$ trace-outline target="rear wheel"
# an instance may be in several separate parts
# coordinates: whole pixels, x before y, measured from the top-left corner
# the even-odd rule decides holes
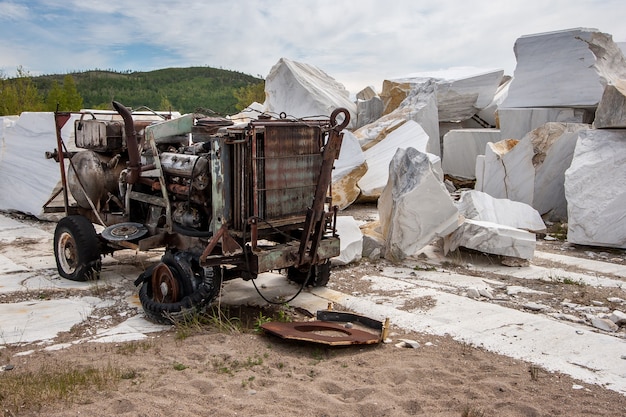
[[[221,285],[221,276],[219,268],[204,268],[199,266],[188,256],[183,253],[176,254],[166,253],[160,263],[144,272],[137,281],[142,283],[139,292],[139,298],[147,318],[154,322],[164,324],[173,324],[184,319],[190,315],[204,311],[205,307],[210,304],[219,292]]]
[[[305,283],[306,286],[310,286],[317,287],[326,286],[330,278],[330,261],[327,260],[323,263],[314,265],[309,268],[299,269],[293,266],[288,268],[287,273],[287,277],[289,280],[299,284]]]
[[[57,269],[61,277],[75,281],[84,281],[98,278],[101,268],[101,262],[100,243],[92,223],[85,217],[78,215],[74,215],[65,217],[59,221],[56,227],[54,235],[54,251]]]

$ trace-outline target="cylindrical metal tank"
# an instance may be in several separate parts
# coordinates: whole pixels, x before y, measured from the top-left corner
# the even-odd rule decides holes
[[[85,150],[76,153],[71,160],[71,164],[68,169],[68,187],[72,195],[80,207],[87,208],[91,208],[87,196],[92,200],[96,208],[100,208],[103,199],[106,199],[109,191],[118,197],[118,179],[121,172],[125,167],[126,162],[118,159],[114,159],[108,156],[89,150]]]

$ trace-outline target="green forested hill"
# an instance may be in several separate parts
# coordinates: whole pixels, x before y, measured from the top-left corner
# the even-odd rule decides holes
[[[209,109],[221,115],[237,113],[235,92],[240,89],[262,83],[262,79],[238,72],[208,67],[189,67],[187,68],[169,68],[146,72],[120,72],[96,70],[69,74],[74,78],[77,90],[83,100],[83,108],[110,108],[111,101],[115,100],[131,108],[148,107],[155,110],[172,110],[184,113],[193,112],[197,109]],[[61,84],[66,74],[31,77],[39,93],[45,96],[52,86],[54,80]]]

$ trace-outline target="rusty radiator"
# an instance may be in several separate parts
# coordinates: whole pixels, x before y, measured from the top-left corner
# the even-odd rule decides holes
[[[248,140],[240,140],[233,147],[232,155],[233,193],[233,225],[235,230],[243,230],[249,218],[259,218],[275,226],[289,225],[293,226],[304,222],[307,210],[314,200],[322,159],[322,148],[324,140],[324,133],[321,126],[301,123],[275,122],[267,122],[255,126],[249,132]]]

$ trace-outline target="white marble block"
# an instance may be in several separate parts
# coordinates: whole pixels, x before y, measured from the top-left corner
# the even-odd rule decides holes
[[[536,238],[535,234],[524,230],[489,222],[469,219],[465,219],[462,225],[449,235],[444,238],[444,253],[455,250],[459,247],[463,247],[486,253],[529,260],[533,258],[536,245]]]
[[[357,117],[356,104],[350,99],[348,90],[340,83],[320,69],[312,65],[281,58],[271,69],[265,81],[266,100],[264,104],[266,111],[277,115],[283,112],[290,116],[297,117],[329,116],[336,108],[343,107],[349,111],[351,119],[348,128],[356,127]]]
[[[381,117],[375,121],[356,130],[355,134],[362,142],[362,146],[366,149],[373,145],[368,142],[377,142],[381,140],[393,130],[401,125],[406,121],[411,120],[419,124],[426,133],[429,139],[426,147],[426,151],[437,156],[441,155],[437,104],[435,90],[435,84],[431,82],[422,85],[402,95],[402,101],[390,112]]]
[[[398,261],[411,256],[428,244],[435,238],[445,236],[457,228],[459,224],[459,213],[443,183],[433,171],[432,166],[427,155],[412,148],[397,150],[389,166],[389,180],[378,202],[381,232],[385,240],[385,246],[384,257],[390,260]]]
[[[508,90],[510,86],[512,80],[512,76],[504,76],[501,81],[501,82],[496,91],[491,103],[484,108],[480,110],[477,114],[480,118],[494,127],[499,128],[498,110],[508,95]]]
[[[500,141],[496,143],[487,143],[484,158],[477,158],[476,180],[475,189],[486,193],[496,198],[503,198],[524,203],[531,205],[533,200],[534,184],[534,168],[532,163],[533,149],[530,140],[524,141],[510,139]]]
[[[356,94],[357,102],[356,100],[357,110],[357,119],[356,128],[359,128],[370,123],[374,122],[382,116],[383,110],[383,102],[382,100],[375,91],[373,87],[369,86]]]
[[[420,125],[410,119],[404,123],[399,127],[391,132],[379,142],[364,151],[367,163],[367,171],[358,182],[361,193],[359,200],[364,201],[376,201],[379,197],[383,189],[386,185],[389,174],[389,164],[398,149],[414,148],[422,152],[426,152],[429,137]],[[436,166],[437,172],[441,173],[439,176],[443,181],[443,174],[441,172],[440,158],[432,154],[428,154],[433,164]]]
[[[526,204],[506,199],[497,199],[485,193],[474,190],[462,192],[456,205],[461,215],[468,219],[490,222],[506,226],[529,231],[535,233],[542,233],[546,231],[546,227],[538,211]]]
[[[363,235],[356,220],[351,216],[337,216],[337,233],[340,238],[340,255],[331,259],[332,265],[345,265],[350,263],[359,261],[362,257],[363,243]]]
[[[522,36],[515,41],[514,50],[517,61],[513,79],[506,99],[501,106],[510,108],[525,107],[594,107],[598,105],[606,85],[617,79],[626,78],[626,61],[620,48],[613,40],[611,35],[588,28],[570,29]]]
[[[585,109],[563,108],[498,108],[498,114],[500,126],[501,139],[521,139],[527,134],[533,130],[540,127],[549,122],[574,123],[591,123],[593,120],[593,112]]]
[[[532,205],[546,220],[563,222],[567,221],[567,204],[564,187],[564,173],[569,167],[571,163],[578,136],[578,131],[589,128],[588,124],[564,123],[550,122],[534,130],[525,136],[523,140],[530,140],[533,146],[533,164],[535,168],[535,177],[533,201]]]
[[[480,110],[488,106],[492,101],[504,74],[503,70],[489,70],[465,67],[466,68],[452,68],[444,71],[412,74],[405,77],[383,81],[383,90],[380,95],[385,103],[385,113],[392,111],[409,95],[412,90],[419,89],[424,83],[436,82],[437,105],[439,113],[438,117],[439,121],[460,121],[470,118]]]
[[[357,138],[349,130],[344,130],[342,143],[338,159],[335,161],[334,168],[332,172],[332,197],[333,205],[337,205],[341,211],[354,202],[358,198],[360,191],[357,185],[358,182],[367,170],[367,165],[364,153]]]
[[[601,100],[596,111],[594,123],[594,128],[626,128],[626,79],[616,80],[613,84],[606,87]]]
[[[475,174],[476,156],[484,154],[486,146],[488,142],[496,142],[500,140],[500,131],[496,129],[460,129],[458,130],[452,130],[445,134],[443,138],[443,149],[442,168],[444,173],[456,178],[469,179],[475,179]]]
[[[626,248],[626,130],[590,130],[580,131],[571,166],[565,173],[565,194],[568,205],[568,242],[585,245]]]

